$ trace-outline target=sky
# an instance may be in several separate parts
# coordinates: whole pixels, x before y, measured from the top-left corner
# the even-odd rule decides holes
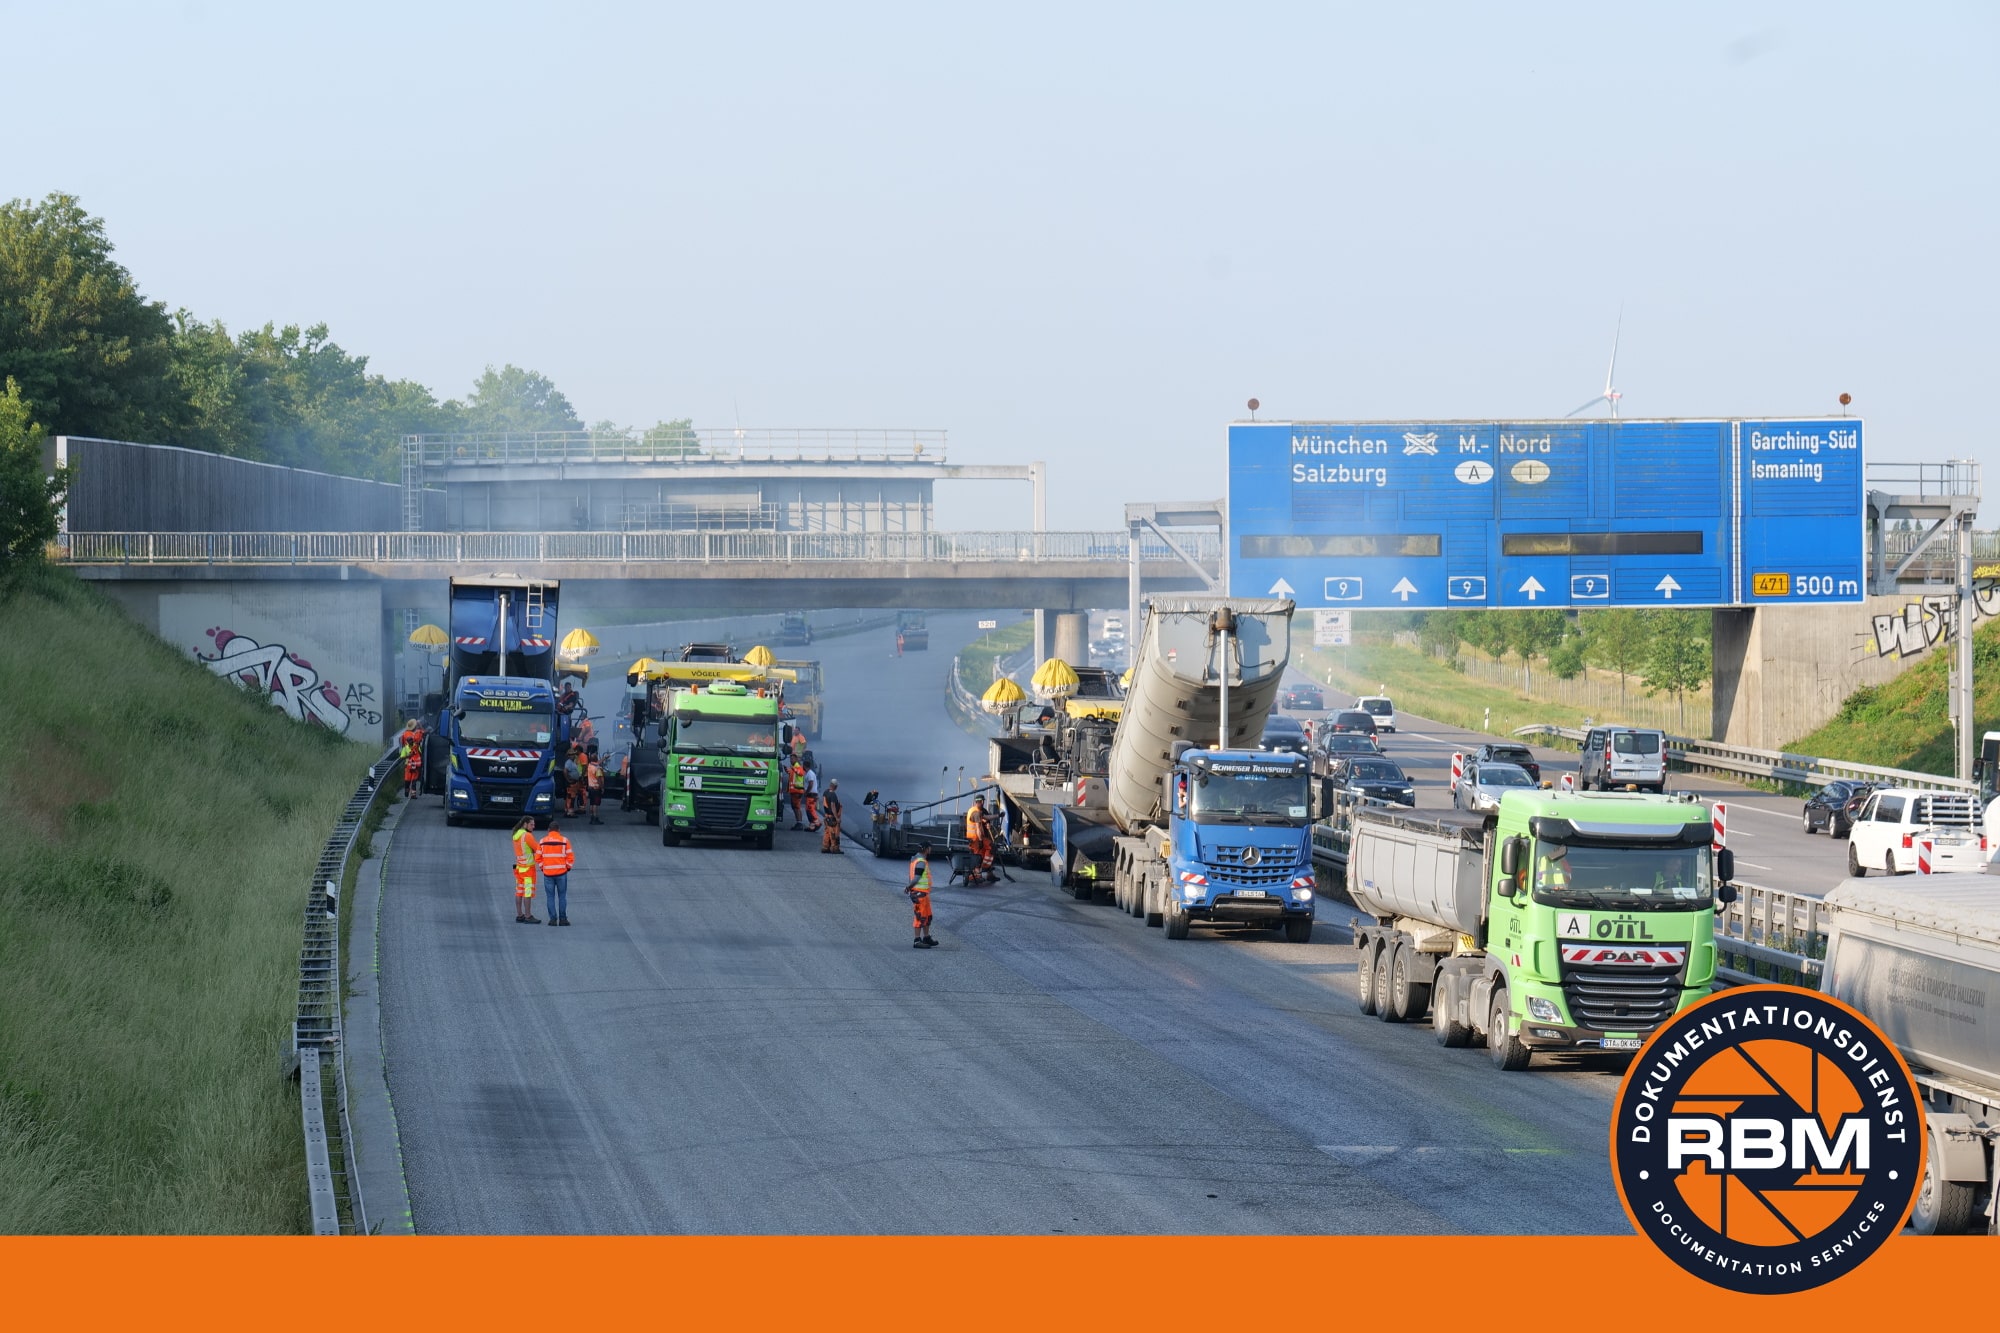
[[[1616,328],[1624,416],[1821,415],[1851,392],[1874,461],[2000,460],[1966,396],[2000,363],[1998,6],[1937,4],[651,5],[56,5],[0,0],[10,70],[0,197],[80,196],[148,297],[241,327],[321,321],[377,371],[461,396],[484,366],[511,362],[547,373],[591,422],[945,428],[954,463],[1049,463],[1051,528],[1117,528],[1125,501],[1216,498],[1225,488],[1225,426],[1256,396],[1266,420],[1558,417],[1601,391]],[[1025,485],[941,484],[939,523],[963,529],[1027,526]]]

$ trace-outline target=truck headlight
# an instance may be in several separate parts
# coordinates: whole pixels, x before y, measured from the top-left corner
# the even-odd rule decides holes
[[[531,803],[538,807],[542,807],[546,806],[550,803],[551,797],[549,793],[537,793],[533,798]]]
[[[1291,891],[1291,899],[1296,903],[1306,903],[1312,901],[1314,895],[1312,889],[1302,888],[1296,888]]]
[[[1183,886],[1184,897],[1190,900],[1199,900],[1203,895],[1204,891],[1203,886],[1195,884],[1188,884]]]
[[[1530,996],[1527,1000],[1529,1015],[1532,1020],[1544,1022],[1562,1022],[1562,1016],[1556,1005],[1545,998]]]

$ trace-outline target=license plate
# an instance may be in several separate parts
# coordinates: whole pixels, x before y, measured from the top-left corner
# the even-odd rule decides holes
[[[1266,891],[1254,889],[1239,889],[1235,891],[1234,896],[1245,898],[1263,898],[1267,896]]]
[[[688,790],[703,790],[702,776],[698,774],[686,774],[683,779],[683,787]]]
[[[1642,1044],[1642,1038],[1613,1038],[1607,1037],[1602,1040],[1602,1048],[1608,1050],[1638,1050]]]
[[[515,801],[515,797],[511,795],[489,795],[487,799],[489,804],[500,805],[512,805]]]

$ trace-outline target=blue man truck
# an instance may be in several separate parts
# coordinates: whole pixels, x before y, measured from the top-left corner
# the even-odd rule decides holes
[[[513,820],[524,814],[548,815],[556,809],[551,761],[558,744],[568,741],[570,719],[558,711],[555,685],[559,583],[492,574],[450,579],[450,648],[445,685],[445,703],[427,750],[427,789],[443,794],[447,824],[458,825],[472,818]]]
[[[1184,598],[1150,604],[1104,779],[1080,779],[1070,805],[1054,813],[1052,874],[1083,896],[1110,878],[1114,903],[1175,939],[1186,939],[1193,925],[1233,923],[1281,929],[1292,943],[1310,940],[1316,907],[1309,827],[1309,765],[1305,756],[1259,750],[1256,746],[1287,666],[1292,601]]]

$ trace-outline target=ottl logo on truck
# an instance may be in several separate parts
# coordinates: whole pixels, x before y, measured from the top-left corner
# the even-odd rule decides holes
[[[1860,1013],[1821,993],[1784,986],[1746,986],[1720,992],[1686,1009],[1647,1041],[1620,1090],[1612,1126],[1612,1162],[1620,1196],[1636,1228],[1684,1269],[1713,1284],[1752,1294],[1781,1294],[1814,1288],[1850,1272],[1902,1226],[1923,1176],[1926,1139],[1919,1089],[1895,1047]]]

